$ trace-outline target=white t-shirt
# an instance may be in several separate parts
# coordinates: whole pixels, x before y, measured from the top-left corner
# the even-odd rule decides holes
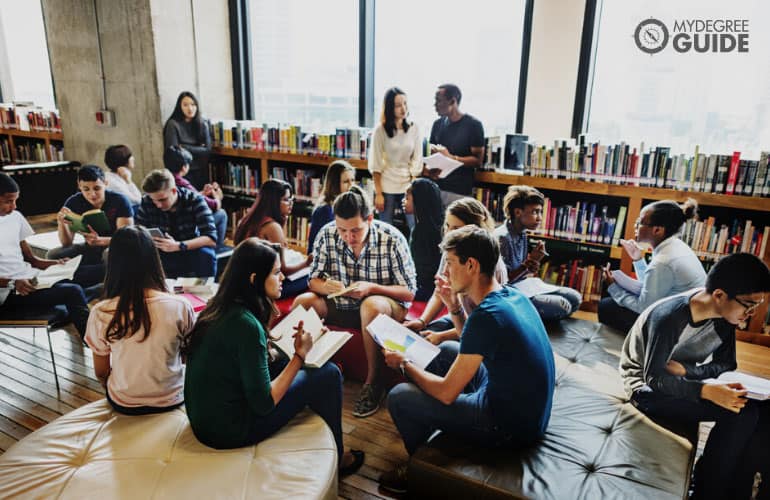
[[[409,185],[411,178],[420,176],[422,169],[422,139],[416,125],[412,124],[406,133],[402,130],[396,130],[392,138],[388,137],[383,125],[379,123],[374,131],[368,155],[368,168],[373,173],[377,172],[381,173],[381,184],[383,193],[394,194],[403,194]]]
[[[107,388],[110,398],[119,405],[127,407],[147,406],[156,407],[167,407],[183,402],[184,373],[180,353],[181,341],[190,333],[195,321],[192,306],[182,297],[164,293],[154,293],[145,300],[150,314],[151,328],[150,335],[145,339],[143,328],[129,337],[108,343],[106,337],[106,329],[114,314],[117,298],[107,299],[96,304],[91,310],[87,325],[85,340],[95,354],[111,357],[111,372],[108,379]]]
[[[0,216],[0,278],[23,279],[27,279],[34,278],[40,271],[32,267],[30,263],[24,260],[20,245],[22,241],[35,233],[27,221],[19,211],[14,211],[9,214],[4,216]]]
[[[126,196],[130,200],[132,204],[137,204],[141,202],[142,194],[133,182],[129,183],[124,180],[124,179],[114,172],[110,171],[105,172],[105,177],[108,183],[108,189]]]

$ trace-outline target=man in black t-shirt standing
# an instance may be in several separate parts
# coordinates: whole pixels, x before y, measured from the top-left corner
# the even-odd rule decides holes
[[[439,180],[438,175],[439,171],[424,169],[423,175],[430,177],[436,181],[441,190],[442,203],[444,208],[454,200],[467,196],[471,196],[474,179],[474,167],[481,167],[484,150],[484,134],[482,122],[470,115],[462,113],[459,108],[462,95],[460,89],[454,84],[444,84],[439,86],[435,95],[434,107],[440,118],[433,123],[430,136],[431,153],[440,153],[464,163],[445,178]]]

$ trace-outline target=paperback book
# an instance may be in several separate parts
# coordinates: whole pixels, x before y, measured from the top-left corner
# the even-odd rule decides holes
[[[316,311],[312,308],[306,310],[303,306],[299,306],[294,309],[276,325],[272,328],[271,334],[275,340],[271,342],[290,359],[294,356],[294,341],[295,327],[302,321],[304,330],[310,334],[313,339],[313,345],[305,360],[305,366],[313,368],[322,367],[353,335],[348,332],[326,330]]]

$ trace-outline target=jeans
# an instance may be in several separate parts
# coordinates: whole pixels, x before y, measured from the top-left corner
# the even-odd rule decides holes
[[[449,315],[445,315],[437,319],[436,319],[428,324],[425,329],[435,332],[443,332],[454,328],[454,323]]]
[[[383,193],[384,201],[384,209],[380,214],[380,220],[392,225],[394,214],[397,209],[401,208],[404,195],[403,193],[399,194]],[[414,227],[415,223],[414,214],[404,214],[407,224],[410,229]]]
[[[177,252],[159,252],[163,268],[167,278],[188,277],[205,277],[216,276],[216,260],[214,248],[210,247],[202,247],[202,248]]]
[[[413,383],[402,383],[393,388],[388,395],[388,408],[395,424],[401,435],[408,453],[413,454],[437,429],[458,436],[479,445],[490,447],[505,445],[511,442],[511,435],[498,428],[493,419],[489,407],[486,389],[488,373],[483,363],[473,378],[454,402],[447,405],[428,395]],[[441,353],[426,367],[426,371],[441,376],[446,374],[459,353],[459,343],[455,341],[445,341],[440,344]]]
[[[338,367],[334,363],[328,362],[319,368],[304,368],[300,370],[284,396],[270,413],[257,419],[254,423],[248,438],[250,443],[259,443],[279,430],[296,415],[307,406],[323,419],[333,433],[338,453],[338,464],[342,464],[343,447],[341,422],[342,416],[342,376]]]
[[[750,491],[751,484],[745,484],[748,480],[738,467],[749,447],[752,437],[759,428],[767,426],[770,422],[760,418],[761,403],[749,400],[745,407],[737,414],[705,400],[699,401],[692,401],[665,395],[647,390],[636,390],[631,398],[632,405],[650,417],[685,422],[716,421],[704,448],[703,454],[696,465],[693,499],[711,499],[732,498],[727,489]]]
[[[68,281],[62,281],[55,284],[50,288],[39,290],[25,296],[14,294],[9,295],[2,307],[11,308],[30,306],[48,306],[65,305],[68,311],[69,318],[74,324],[82,339],[85,334],[89,311],[86,298],[82,287],[78,284]]]
[[[557,321],[567,317],[578,309],[582,301],[582,294],[576,290],[568,287],[560,287],[559,289],[551,293],[536,295],[530,298],[530,300],[537,310],[541,318],[544,322]]]
[[[282,285],[282,291],[280,297],[282,299],[289,297],[293,297],[301,293],[305,292],[308,288],[308,277],[303,277],[298,279],[294,280],[285,279]]]
[[[227,225],[228,219],[227,214],[222,208],[213,212],[213,218],[217,233],[216,249],[223,248],[227,229]]]
[[[599,322],[625,333],[629,331],[637,319],[639,314],[616,303],[612,297],[605,297],[598,303],[598,318]]]

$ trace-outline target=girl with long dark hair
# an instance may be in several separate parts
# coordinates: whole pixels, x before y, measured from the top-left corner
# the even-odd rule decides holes
[[[93,352],[95,374],[106,386],[108,400],[116,411],[127,414],[142,414],[164,412],[183,404],[183,372],[180,351],[183,340],[192,329],[194,322],[192,306],[183,298],[168,293],[158,253],[150,235],[143,227],[129,226],[117,230],[112,237],[109,248],[104,286],[103,299],[92,308],[87,324],[85,340]]]
[[[312,213],[307,253],[312,253],[316,237],[320,229],[328,223],[334,220],[334,216],[332,206],[334,201],[338,195],[349,190],[351,186],[355,183],[355,169],[350,163],[344,160],[336,160],[329,165],[325,175],[321,195]]]
[[[363,452],[355,451],[343,452],[341,421],[342,395],[342,378],[338,367],[329,361],[318,369],[302,369],[303,362],[313,343],[311,335],[303,331],[301,322],[295,326],[294,356],[276,377],[270,377],[268,345],[270,338],[268,327],[276,313],[274,302],[280,296],[283,280],[278,253],[274,245],[250,237],[237,246],[224,271],[218,291],[201,314],[186,349],[187,363],[185,386],[186,410],[194,433],[201,442],[216,449],[236,448],[261,442],[279,430],[307,405],[328,424],[335,438],[341,475],[355,472],[363,462]]]
[[[211,149],[211,141],[208,123],[202,116],[198,99],[192,92],[183,91],[178,96],[174,110],[164,126],[164,151],[171,146],[181,146],[193,155],[190,171],[187,176],[188,180],[199,190],[203,191],[207,182],[208,160]]]

